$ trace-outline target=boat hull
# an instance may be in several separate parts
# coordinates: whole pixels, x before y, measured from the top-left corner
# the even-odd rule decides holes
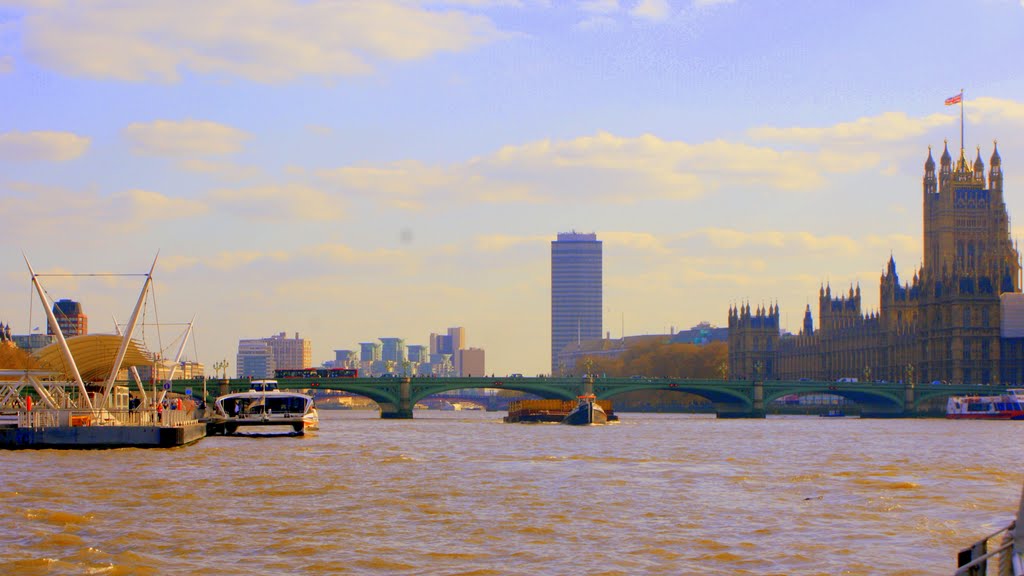
[[[65,426],[42,428],[14,427],[10,428],[0,428],[0,448],[9,449],[99,449],[133,447],[142,448],[164,448],[188,445],[206,437],[207,431],[205,424],[196,423],[181,426],[169,427],[147,426]]]
[[[561,423],[569,425],[579,425],[606,424],[608,421],[607,415],[601,407],[594,403],[588,404],[580,404],[563,419]]]

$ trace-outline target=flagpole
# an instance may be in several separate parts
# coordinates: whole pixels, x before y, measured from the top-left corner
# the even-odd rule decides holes
[[[961,89],[960,96],[961,120],[961,156],[963,156],[964,149],[964,123],[963,100],[963,94],[965,90]]]

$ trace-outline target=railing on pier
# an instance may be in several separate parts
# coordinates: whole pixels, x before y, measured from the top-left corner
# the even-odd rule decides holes
[[[144,410],[68,410],[34,409],[30,411],[18,411],[18,426],[25,428],[43,428],[89,426],[140,426],[179,427],[198,423],[192,412],[183,410],[164,410],[160,412],[152,409]]]
[[[997,576],[1024,576],[1024,490],[1022,495],[1016,519],[1006,527],[997,531],[974,543],[971,547],[960,552],[958,559],[959,568],[953,576],[984,576],[989,573],[988,561],[994,558]],[[996,546],[990,551],[990,546]]]

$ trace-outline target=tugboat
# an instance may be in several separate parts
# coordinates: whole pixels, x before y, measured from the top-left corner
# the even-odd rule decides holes
[[[578,404],[561,422],[562,424],[577,425],[605,424],[609,421],[606,413],[596,401],[596,396],[592,394],[578,396]]]

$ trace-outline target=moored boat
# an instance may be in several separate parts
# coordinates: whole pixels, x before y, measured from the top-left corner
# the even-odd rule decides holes
[[[578,396],[578,405],[562,420],[561,424],[578,425],[605,424],[609,421],[607,415],[601,406],[597,403],[595,395],[591,394]]]
[[[214,407],[217,417],[215,425],[218,429],[233,435],[241,426],[286,426],[298,433],[319,428],[319,418],[311,396],[295,392],[287,392],[279,390],[277,380],[255,380],[250,385],[250,391],[222,395],[215,400]]]
[[[947,404],[946,417],[950,419],[1017,420],[1024,420],[1024,407],[1021,402],[1024,397],[1024,389],[1008,389],[1005,394],[990,395],[954,396],[948,399]]]

